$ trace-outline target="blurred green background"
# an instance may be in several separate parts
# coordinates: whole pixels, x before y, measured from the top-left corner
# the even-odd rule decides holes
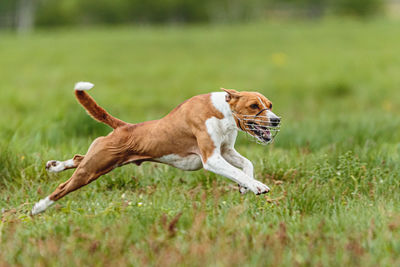
[[[237,23],[268,18],[283,18],[288,17],[316,19],[328,16],[349,16],[368,17],[385,14],[399,15],[399,1],[395,0],[249,0],[245,1],[237,0],[205,0],[201,1],[189,0],[155,0],[151,1],[135,0],[118,0],[114,1],[98,0],[2,0],[0,4],[0,26],[10,28],[16,28],[22,31],[30,30],[36,26],[44,27],[103,24],[160,24],[164,23],[171,24],[200,23]]]
[[[228,1],[124,1],[63,0],[55,1],[1,0],[0,5],[0,189],[0,266],[160,266],[400,266],[400,242],[400,48],[399,1],[356,0]],[[99,104],[116,117],[132,123],[160,118],[186,99],[198,94],[218,91],[220,87],[259,91],[272,100],[275,112],[283,118],[281,131],[274,144],[264,147],[251,142],[241,133],[235,148],[254,163],[256,178],[272,188],[266,196],[239,195],[236,186],[227,179],[205,171],[184,172],[165,165],[150,163],[119,168],[64,198],[41,215],[34,217],[28,215],[34,203],[48,195],[71,175],[71,170],[56,174],[46,173],[44,166],[49,159],[65,160],[77,153],[84,154],[94,138],[110,133],[110,128],[91,119],[75,99],[73,92],[74,83],[81,80],[93,82],[96,86],[89,92]]]

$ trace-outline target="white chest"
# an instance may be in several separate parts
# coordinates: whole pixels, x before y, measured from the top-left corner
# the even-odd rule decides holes
[[[226,93],[221,92],[211,93],[211,100],[215,108],[225,116],[221,119],[214,117],[209,118],[206,122],[207,131],[213,141],[214,145],[218,148],[223,145],[233,146],[236,139],[237,134],[237,130],[236,123],[232,115],[230,108],[225,99]]]
[[[158,162],[167,164],[180,169],[188,171],[192,171],[197,170],[202,168],[203,166],[200,156],[196,155],[197,154],[192,154],[185,157],[181,157],[181,156],[174,154],[170,154],[157,158],[153,159]]]

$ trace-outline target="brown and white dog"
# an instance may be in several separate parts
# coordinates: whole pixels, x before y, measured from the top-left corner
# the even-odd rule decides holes
[[[271,141],[271,127],[278,127],[281,119],[271,112],[272,103],[260,93],[254,92],[240,92],[230,89],[222,89],[225,91],[195,96],[182,103],[162,119],[135,124],[126,123],[110,115],[93,100],[85,91],[93,88],[93,84],[86,82],[80,82],[75,85],[75,94],[78,100],[93,118],[108,125],[114,129],[109,135],[95,139],[85,155],[76,155],[71,159],[64,161],[48,161],[45,168],[51,172],[60,172],[67,169],[76,168],[72,176],[65,182],[59,185],[52,194],[36,203],[31,211],[32,215],[42,212],[55,202],[74,190],[88,184],[117,167],[132,163],[139,165],[143,162],[148,161],[168,164],[177,168],[190,171],[202,168],[228,178],[238,184],[242,194],[249,190],[257,194],[267,193],[270,189],[262,183],[253,178],[253,164],[234,149],[238,128],[246,131],[250,134],[265,142]],[[253,118],[249,124],[247,118]],[[249,129],[250,124],[254,127]]]

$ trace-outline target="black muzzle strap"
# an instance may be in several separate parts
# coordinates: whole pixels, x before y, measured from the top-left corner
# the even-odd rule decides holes
[[[240,130],[244,131],[244,130],[241,126],[241,121],[237,115],[235,115],[236,119],[237,119],[237,123],[240,129]],[[238,114],[234,111],[232,111],[233,114]]]
[[[267,108],[265,108],[263,109],[256,114],[255,117],[256,117],[262,113],[263,112],[269,109]]]
[[[240,120],[241,119],[237,118],[238,122],[238,125],[241,130],[244,131],[242,127],[241,126]]]

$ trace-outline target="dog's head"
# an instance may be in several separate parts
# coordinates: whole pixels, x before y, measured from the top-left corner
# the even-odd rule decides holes
[[[239,92],[235,90],[222,88],[222,90],[226,92],[226,101],[229,105],[236,120],[237,127],[254,137],[259,141],[263,143],[270,143],[273,139],[279,130],[281,119],[272,112],[272,102],[258,92]]]

